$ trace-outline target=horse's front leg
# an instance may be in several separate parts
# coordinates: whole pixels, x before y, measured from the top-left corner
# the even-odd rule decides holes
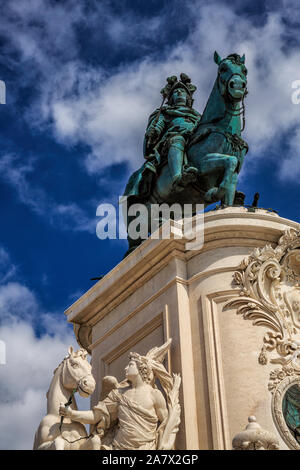
[[[217,171],[221,168],[225,169],[223,179],[217,191],[213,188],[209,191],[213,192],[214,191],[219,198],[224,200],[224,204],[229,206],[233,204],[234,197],[237,180],[237,173],[235,173],[236,167],[237,169],[238,160],[235,156],[223,154],[213,153],[215,154],[208,154],[206,157],[208,163],[209,161],[209,167],[212,168],[212,171]]]
[[[224,163],[225,169],[224,176],[222,181],[220,185],[220,188],[224,188],[225,192],[225,198],[228,201],[224,204],[231,205],[229,201],[230,197],[232,178],[236,169],[238,162],[237,158],[235,156],[227,155],[222,155]]]
[[[205,200],[208,202],[215,202],[224,198],[224,202],[226,205],[230,205],[230,201],[231,199],[230,194],[232,178],[233,174],[238,162],[236,157],[224,154],[216,153],[207,154],[203,159],[202,158],[200,172],[204,175],[211,175],[216,174],[214,179],[216,182],[219,178],[219,175],[223,173],[223,177],[222,181],[220,185],[209,188],[205,195]]]
[[[227,191],[225,191],[224,200],[224,205],[232,206],[233,205],[236,189],[238,177],[238,175],[235,171],[232,175],[230,183],[228,184]]]
[[[236,189],[238,178],[238,174],[242,166],[246,152],[247,152],[247,148],[244,148],[240,156],[237,160],[237,164],[236,166],[234,160],[236,157],[231,156],[231,161],[232,159],[231,166],[232,164],[231,171],[234,166],[234,169],[231,175],[231,180],[230,178],[230,174],[228,178],[227,189],[224,199],[224,204],[229,206],[233,205]],[[224,178],[225,180],[225,176],[224,174]]]

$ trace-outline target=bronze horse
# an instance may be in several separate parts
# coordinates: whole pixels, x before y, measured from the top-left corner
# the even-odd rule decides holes
[[[141,199],[134,197],[128,197],[127,203],[129,212],[132,204],[143,203],[148,209],[148,226],[150,226],[151,205],[166,203],[170,205],[175,203],[196,205],[202,203],[206,206],[217,201],[221,201],[223,205],[232,206],[236,190],[238,176],[248,149],[248,145],[241,137],[241,133],[245,126],[244,105],[244,99],[247,93],[247,70],[245,66],[245,57],[237,54],[231,54],[223,60],[216,51],[213,58],[218,66],[218,73],[213,88],[198,126],[191,137],[186,150],[186,159],[188,164],[198,170],[196,180],[187,184],[186,188],[179,193],[172,190],[172,180],[168,164],[163,164],[159,169],[158,176],[151,181],[151,185],[148,189],[148,196]],[[129,248],[128,253],[141,243],[143,239],[133,240],[128,236]],[[133,221],[133,215],[127,217],[128,225]],[[136,175],[136,171],[131,178]],[[130,185],[130,179],[127,187]]]

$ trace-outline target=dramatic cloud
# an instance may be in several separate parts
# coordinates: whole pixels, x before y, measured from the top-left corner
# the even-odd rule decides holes
[[[8,251],[2,246],[0,246],[0,284],[3,283],[7,282],[9,280],[16,274],[17,270],[17,266],[11,262],[11,260]]]
[[[28,5],[12,0],[4,11],[0,32],[8,40],[7,51],[19,54],[20,62],[26,71],[24,79],[26,83],[34,79],[36,94],[25,114],[32,125],[51,130],[58,141],[68,146],[83,143],[89,148],[84,157],[88,173],[102,173],[104,169],[114,164],[124,162],[128,164],[128,172],[142,163],[142,141],[148,115],[161,104],[159,92],[167,75],[186,71],[198,86],[195,107],[202,112],[216,76],[216,67],[211,58],[215,48],[223,57],[232,52],[246,53],[246,61],[249,71],[249,95],[246,101],[246,126],[245,137],[249,142],[251,151],[245,165],[257,158],[271,158],[270,149],[277,149],[285,138],[285,154],[277,163],[283,179],[296,178],[300,175],[300,164],[295,152],[297,141],[297,129],[300,124],[299,106],[292,103],[292,82],[298,78],[300,55],[296,37],[291,38],[300,15],[296,1],[286,0],[276,5],[272,4],[260,21],[254,16],[248,16],[235,11],[239,3],[226,4],[216,1],[209,5],[201,0],[196,0],[183,4],[174,2],[173,7],[149,19],[127,12],[114,13],[109,2],[91,2],[90,8],[72,0],[56,3],[45,0],[31,0]],[[189,24],[188,33],[171,45],[162,41],[159,52],[151,53],[151,47],[167,34],[173,22],[172,10],[180,7],[183,24]],[[116,69],[101,65],[102,44],[107,45],[108,50],[139,50],[140,59],[122,61]],[[99,43],[99,62],[89,62],[83,55],[78,31],[84,31],[88,37],[87,48]],[[66,213],[78,213],[80,209],[63,205],[59,211]],[[78,230],[90,225],[81,213]],[[87,49],[86,56],[91,52]]]
[[[62,314],[44,312],[39,303],[36,295],[25,286],[17,282],[6,282],[5,267],[10,260],[9,254],[0,246],[0,267],[4,267],[4,276],[0,281],[0,340],[6,344],[6,364],[0,364],[0,449],[32,449],[35,431],[46,410],[46,395],[52,376],[53,371],[62,359],[66,356],[69,344],[76,348],[75,339],[71,328],[64,319]],[[80,408],[89,407],[89,400],[80,400]],[[45,332],[37,337],[36,332],[38,323],[38,330]]]
[[[291,102],[292,81],[299,78],[300,52],[288,39],[299,12],[295,2],[285,0],[282,7],[268,12],[261,22],[234,12],[234,7],[215,2],[209,5],[199,0],[180,5],[184,19],[190,21],[189,34],[180,42],[162,47],[160,54],[151,55],[146,46],[166,24],[167,12],[147,23],[140,18],[134,19],[133,14],[115,16],[106,4],[88,11],[70,1],[60,5],[40,0],[32,2],[33,8],[21,8],[13,1],[10,7],[23,21],[21,30],[15,35],[10,33],[11,41],[19,51],[23,61],[32,61],[43,78],[39,84],[39,94],[27,115],[38,125],[50,124],[56,138],[67,145],[79,143],[87,144],[91,151],[86,154],[86,167],[89,173],[100,172],[114,163],[127,162],[132,170],[142,162],[142,137],[145,129],[147,117],[160,102],[159,91],[167,75],[184,71],[192,76],[193,80],[198,86],[198,94],[195,105],[199,110],[203,109],[216,75],[216,67],[211,58],[215,49],[223,56],[233,51],[246,54],[246,60],[249,71],[249,95],[247,99],[247,125],[245,135],[250,144],[252,159],[259,155],[269,159],[269,149],[278,147],[281,138],[286,137],[286,153],[279,164],[282,178],[297,178],[300,173],[300,163],[295,154],[297,135],[294,130],[300,126],[299,108]],[[87,65],[80,56],[75,29],[80,24],[92,29],[96,16],[103,24],[102,38],[110,39],[110,47],[126,43],[127,48],[145,44],[145,53],[142,59],[122,64],[115,70],[107,70],[99,65]],[[47,6],[43,17],[44,39],[40,48],[41,31],[39,27],[33,28],[30,20],[36,19],[42,3]],[[63,29],[58,27],[62,21],[66,22]],[[51,46],[51,60],[48,59]],[[68,15],[63,16],[68,7]]]
[[[36,213],[45,217],[54,225],[63,229],[78,231],[85,231],[91,233],[95,233],[96,219],[90,216],[75,202],[65,203],[59,203],[53,200],[42,188],[33,186],[29,181],[29,177],[34,169],[34,162],[30,161],[25,164],[21,163],[17,157],[13,155],[5,154],[0,159],[0,174],[6,182],[12,185],[17,192],[18,198],[21,202],[29,207]]]
[[[0,339],[6,343],[6,365],[0,365],[0,449],[31,449],[33,445],[34,433],[46,411],[46,395],[52,376],[53,370],[66,355],[69,345],[74,344],[74,337],[71,331],[67,329],[64,322],[59,322],[59,334],[52,336],[47,334],[37,339],[35,335],[31,322],[21,320],[10,312],[5,313],[10,316],[10,322],[0,325]],[[23,286],[19,286],[20,300],[23,294],[23,304],[27,302],[28,298]],[[0,290],[0,302],[3,294]],[[4,308],[1,303],[0,312]]]
[[[250,146],[245,167],[248,173],[256,164],[256,169],[267,159],[272,160],[281,178],[287,181],[298,180],[300,173],[300,106],[292,103],[292,81],[300,80],[299,65],[300,61],[299,40],[300,8],[297,0],[266,1],[265,13],[257,15],[241,12],[241,1],[210,3],[198,0],[169,2],[170,6],[157,14],[147,17],[132,11],[123,11],[120,1],[116,14],[109,1],[79,2],[75,0],[29,0],[25,2],[10,0],[1,11],[0,38],[3,44],[1,61],[14,74],[8,90],[9,103],[14,105],[16,120],[23,130],[24,120],[35,135],[51,137],[69,149],[81,144],[86,180],[92,175],[98,175],[99,197],[115,202],[124,187],[128,174],[142,163],[142,142],[148,116],[161,102],[160,91],[167,76],[187,72],[198,87],[195,97],[195,108],[202,112],[217,74],[217,68],[213,61],[214,49],[223,57],[233,52],[245,53],[249,76],[248,82],[249,94],[246,100],[246,127],[244,135]],[[35,430],[45,412],[46,394],[54,369],[66,354],[68,346],[75,343],[74,336],[60,312],[48,312],[40,303],[37,294],[16,277],[17,267],[11,260],[6,247],[0,247],[0,340],[5,341],[7,349],[7,365],[0,365],[0,449],[31,449]],[[0,156],[0,177],[15,189],[19,201],[59,228],[95,234],[97,201],[56,200],[32,176],[36,169],[37,155],[23,155],[22,143],[12,142],[10,146],[3,145]],[[111,180],[109,166],[125,162],[127,169],[117,182]],[[73,294],[74,298],[80,295],[77,285]],[[91,213],[84,209],[90,203]],[[88,406],[88,399],[79,407]],[[47,284],[46,276],[41,282]]]

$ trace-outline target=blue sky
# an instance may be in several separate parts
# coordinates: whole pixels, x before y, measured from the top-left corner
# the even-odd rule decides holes
[[[3,417],[0,427],[0,447],[27,448],[32,440],[19,430],[19,444],[14,443],[9,432],[1,433],[1,429],[9,429],[11,407],[19,411],[30,404],[35,393],[35,405],[30,417],[34,429],[45,405],[44,394],[53,369],[65,354],[73,339],[71,327],[66,326],[63,311],[94,283],[89,278],[107,272],[121,260],[126,249],[126,241],[100,241],[96,236],[96,208],[101,202],[116,203],[131,172],[141,164],[143,135],[149,114],[160,104],[160,91],[168,75],[188,73],[197,87],[194,108],[202,112],[216,76],[216,66],[213,61],[214,49],[223,57],[233,52],[245,54],[249,73],[245,136],[250,149],[237,187],[245,192],[248,204],[257,190],[261,195],[260,206],[277,210],[280,215],[300,222],[300,106],[292,103],[292,82],[300,79],[300,53],[299,42],[300,8],[297,1],[215,1],[189,0],[147,1],[9,0],[1,0],[0,35],[0,78],[7,83],[7,104],[0,106],[0,194],[1,216],[0,247],[0,304],[1,320],[0,339],[6,339],[8,350],[8,364],[0,368],[0,375],[7,381],[7,386],[0,385],[0,410]],[[40,372],[34,384],[25,380],[28,402],[13,392],[15,372],[21,368],[30,373],[30,359],[44,347],[46,352],[37,361]],[[12,347],[12,343],[29,352],[23,359]]]

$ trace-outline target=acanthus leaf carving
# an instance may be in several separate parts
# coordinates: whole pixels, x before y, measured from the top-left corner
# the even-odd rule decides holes
[[[241,262],[239,270],[234,273],[234,283],[240,287],[239,297],[235,297],[225,304],[225,307],[237,307],[237,314],[242,315],[245,320],[251,320],[253,325],[266,327],[269,331],[263,336],[263,344],[258,359],[261,365],[267,363],[267,352],[277,351],[277,357],[270,358],[272,363],[285,363],[299,347],[300,335],[297,341],[297,336],[300,332],[300,230],[288,229],[280,238],[275,248],[268,244],[261,248],[255,248],[252,253]]]

